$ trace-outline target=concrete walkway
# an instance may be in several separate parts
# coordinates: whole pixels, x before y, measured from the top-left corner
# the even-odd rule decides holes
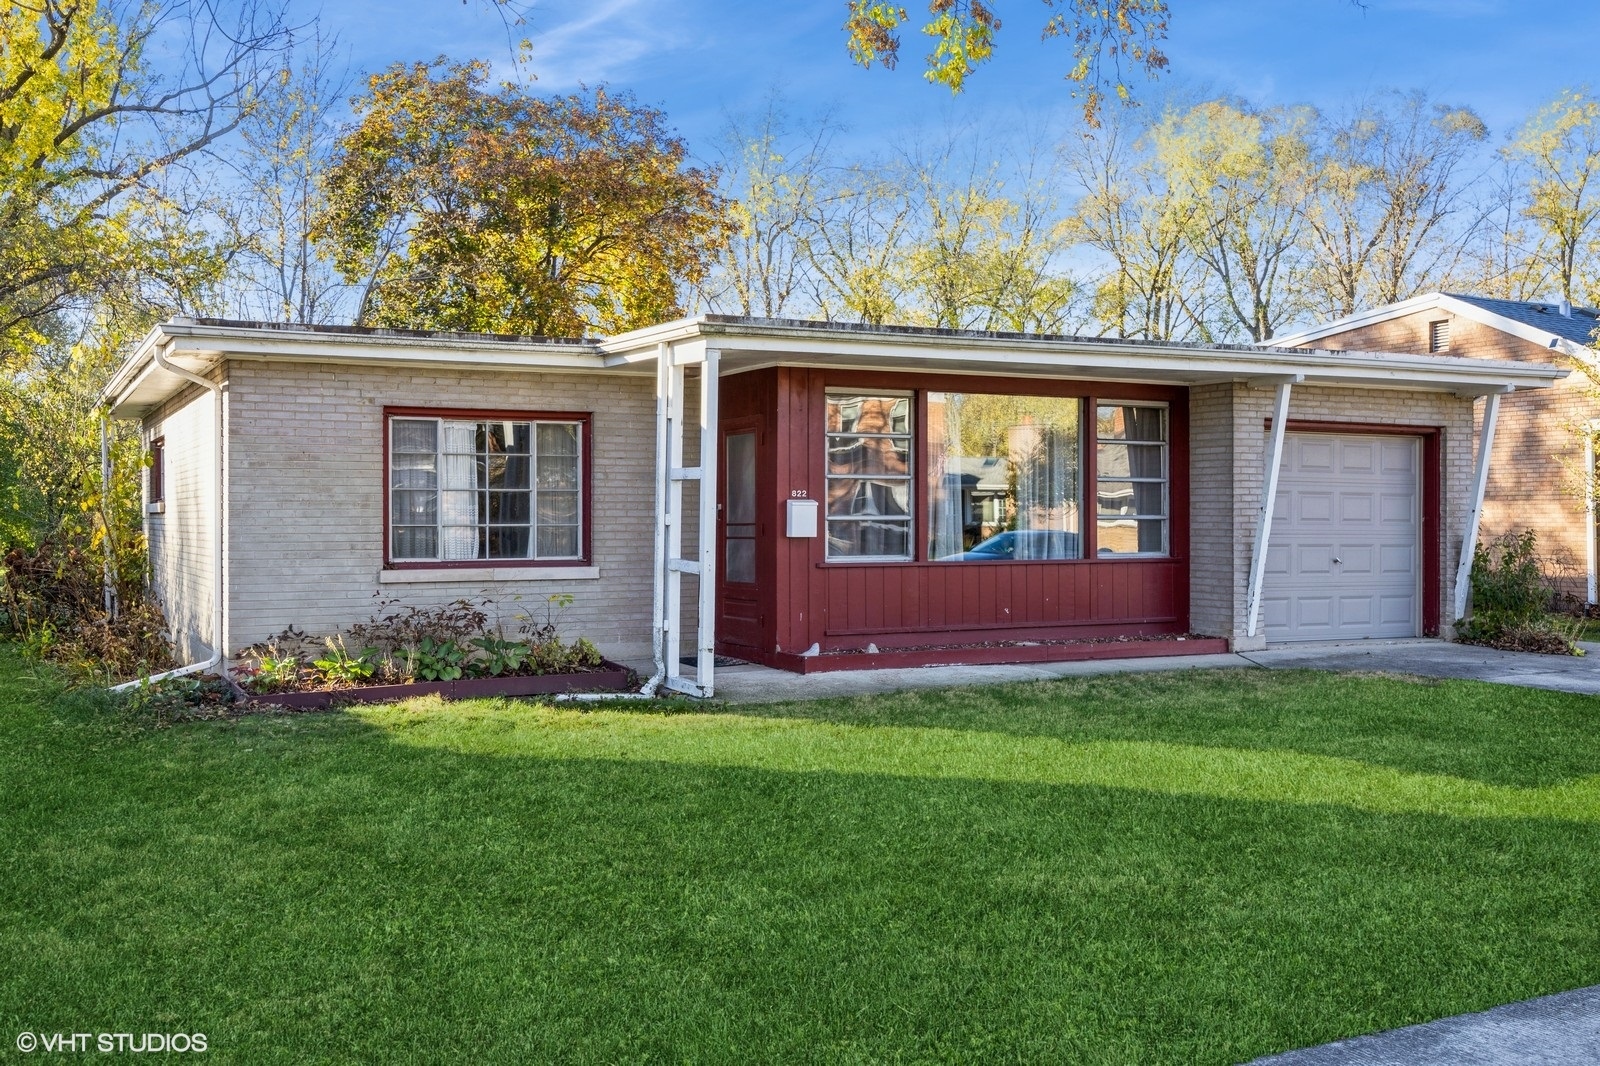
[[[1600,694],[1600,644],[1584,645],[1592,653],[1584,657],[1552,656],[1494,650],[1427,639],[1277,646],[1262,652],[1023,665],[961,666],[853,671],[801,675],[754,665],[719,667],[715,675],[716,696],[731,703],[778,702],[1093,675],[1224,667],[1377,671],[1445,678],[1460,678],[1580,693]]]
[[[1600,985],[1499,1007],[1484,1011],[1256,1059],[1249,1066],[1593,1066],[1600,1061]]]

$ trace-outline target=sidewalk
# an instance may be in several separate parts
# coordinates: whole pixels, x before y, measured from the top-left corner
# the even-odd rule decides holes
[[[1592,1066],[1600,1061],[1600,985],[1498,1007],[1484,1011],[1256,1059],[1248,1066]]]
[[[1317,669],[1375,671],[1472,680],[1600,695],[1600,645],[1585,645],[1591,653],[1584,657],[1551,656],[1496,650],[1426,639],[1279,646],[1261,652],[1043,664],[939,667],[834,672],[802,675],[751,664],[718,668],[715,677],[715,697],[733,703],[778,702],[1106,674],[1213,668]]]

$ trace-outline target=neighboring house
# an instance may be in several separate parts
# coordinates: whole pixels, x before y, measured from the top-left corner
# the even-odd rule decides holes
[[[1573,595],[1596,603],[1596,522],[1587,487],[1594,468],[1594,434],[1586,428],[1600,418],[1600,392],[1581,366],[1594,366],[1595,330],[1600,323],[1594,310],[1569,305],[1505,300],[1434,292],[1273,339],[1274,346],[1427,353],[1469,358],[1555,364],[1575,371],[1550,391],[1510,396],[1499,406],[1482,527],[1485,540],[1513,530],[1535,529],[1548,571]],[[1480,403],[1476,422],[1481,428],[1483,407]]]
[[[184,656],[232,655],[289,627],[327,634],[367,618],[385,601],[419,605],[487,595],[503,617],[540,613],[553,592],[573,595],[565,624],[615,658],[655,657],[671,688],[709,693],[715,652],[796,671],[949,662],[1035,661],[1260,647],[1269,641],[1447,633],[1457,614],[1455,574],[1472,513],[1472,396],[1552,386],[1565,372],[1531,362],[1106,340],[705,316],[602,340],[554,340],[176,319],[154,329],[119,369],[103,396],[114,417],[135,419],[162,459],[146,510],[154,586]],[[996,531],[1016,531],[1026,550],[996,555]],[[1264,522],[1259,503],[1276,481],[1279,515]]]

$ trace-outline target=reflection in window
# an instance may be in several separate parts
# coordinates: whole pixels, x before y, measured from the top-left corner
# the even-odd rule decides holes
[[[827,557],[837,558],[909,559],[911,555],[911,396],[829,392],[827,399]]]
[[[1075,559],[1081,556],[1079,504],[1081,437],[1081,403],[1080,399],[934,392],[928,394],[928,458],[930,469],[929,552],[932,560],[977,561]]]
[[[395,561],[505,559],[577,559],[581,552],[581,423],[513,420],[471,421],[409,416],[390,419],[390,558]]]
[[[1105,404],[1097,406],[1097,539],[1099,555],[1165,554],[1168,550],[1167,528],[1168,506],[1167,410],[1164,406]]]

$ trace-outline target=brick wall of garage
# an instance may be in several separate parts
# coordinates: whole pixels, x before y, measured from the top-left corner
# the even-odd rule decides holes
[[[1520,392],[1501,399],[1482,526],[1484,540],[1515,530],[1535,529],[1548,571],[1570,592],[1581,597],[1586,591],[1587,524],[1584,497],[1584,445],[1578,428],[1600,415],[1595,385],[1570,358],[1488,325],[1439,310],[1428,310],[1317,339],[1318,348],[1427,353],[1429,323],[1447,319],[1450,331],[1449,356],[1554,364],[1574,371],[1551,389]],[[1483,402],[1477,402],[1476,425],[1481,425]]]
[[[1274,390],[1215,384],[1191,390],[1192,511],[1191,626],[1196,632],[1229,638],[1240,648],[1264,646],[1264,637],[1246,638],[1246,596],[1269,440],[1266,424],[1272,413]],[[1290,420],[1439,427],[1441,438],[1440,618],[1448,631],[1451,622],[1455,567],[1458,560],[1462,527],[1470,502],[1473,451],[1472,402],[1446,393],[1298,386],[1291,390]]]

